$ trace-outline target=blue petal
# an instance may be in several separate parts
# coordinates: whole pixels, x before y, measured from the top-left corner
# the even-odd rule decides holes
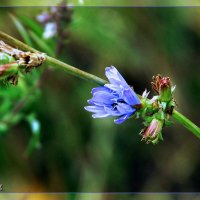
[[[111,92],[111,90],[106,87],[102,86],[98,86],[100,87],[93,88],[91,93],[94,95],[94,93],[102,91],[107,92]]]
[[[100,106],[88,106],[84,107],[87,111],[96,113],[91,116],[94,118],[99,118],[108,117],[109,116],[109,112],[108,114],[104,109],[104,107]]]
[[[86,106],[84,107],[86,111],[87,109],[87,111],[96,113],[102,111],[104,111],[104,107],[98,106]]]
[[[125,88],[121,85],[107,84],[104,85],[104,86],[111,90],[112,94],[116,95],[117,96],[119,97],[117,98],[122,98],[124,89]]]
[[[136,109],[131,107],[130,105],[123,103],[118,103],[117,108],[117,109],[121,114],[122,115],[127,114],[131,114],[135,112],[136,110]]]
[[[100,91],[102,92],[95,92],[93,98],[88,101],[91,105],[97,105],[101,106],[106,105],[111,105],[115,102],[117,101],[116,97],[112,94],[108,92]]]
[[[105,84],[105,88],[106,87],[116,92],[119,96],[119,98],[125,99],[123,100],[130,105],[140,104],[140,101],[138,97],[130,86],[129,86],[121,75],[114,66],[111,66],[106,68],[106,75],[109,80],[111,84]]]
[[[109,84],[105,84],[104,86],[107,88],[111,89],[109,90],[117,91],[121,91],[122,89],[123,88],[119,86],[121,85]]]
[[[123,91],[123,95],[122,99],[124,99],[124,101],[130,105],[133,105],[140,104],[140,101],[138,97],[134,91],[130,87],[128,88]]]
[[[109,116],[109,114],[104,111],[100,112],[99,112],[92,115],[93,118],[104,118]]]
[[[131,116],[131,114],[128,114],[124,115],[121,117],[113,121],[117,124],[121,124],[122,123]]]
[[[111,84],[118,85],[118,86],[121,85],[125,87],[129,86],[128,85],[125,80],[114,66],[110,66],[112,67],[107,67],[105,70],[105,74]]]

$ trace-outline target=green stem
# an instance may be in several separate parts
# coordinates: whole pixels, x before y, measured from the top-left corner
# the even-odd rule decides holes
[[[51,57],[47,56],[46,61],[49,65],[63,69],[67,72],[73,75],[91,82],[95,83],[99,85],[103,85],[108,82],[107,81],[89,73],[83,71],[65,63]],[[178,111],[174,110],[172,116],[174,119],[190,131],[199,138],[200,138],[200,128],[198,127],[191,121],[180,113]],[[25,51],[35,52],[39,52],[37,50],[29,46],[10,36],[0,31],[0,39],[10,45],[18,48]]]
[[[103,85],[108,82],[96,76],[89,73],[83,71],[79,69],[69,65],[65,63],[51,57],[47,56],[46,62],[50,65],[51,65],[55,67],[61,68],[67,72],[73,75],[86,80],[97,84],[99,85]]]
[[[174,109],[172,116],[172,117],[186,128],[199,138],[200,138],[200,128],[198,127],[191,121],[183,115],[177,111],[175,110]]]
[[[91,82],[95,83],[99,85],[103,85],[108,82],[96,76],[89,73],[83,71],[70,65],[53,58],[49,56],[47,56],[46,59],[46,63],[47,63],[52,66],[64,69],[67,72],[73,75]],[[10,36],[5,33],[0,31],[0,39],[4,41],[4,42],[21,50],[33,52],[38,52],[37,50],[29,46],[14,38]]]

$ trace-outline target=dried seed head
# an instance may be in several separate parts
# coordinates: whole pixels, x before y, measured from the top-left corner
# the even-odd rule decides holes
[[[32,53],[28,51],[29,52],[24,52],[15,48],[12,47],[6,44],[2,41],[0,41],[0,51],[8,54],[14,57],[17,61],[20,66],[26,66],[25,71],[28,72],[33,68],[40,66],[45,60],[46,58],[46,54],[44,53],[36,52]]]
[[[26,72],[30,72],[32,68],[35,68],[39,66],[44,62],[46,58],[46,54],[37,52],[35,53],[27,52],[23,52],[22,54],[21,52],[18,62],[20,66],[24,66],[26,67],[25,70]]]
[[[29,72],[34,68],[38,67],[39,66],[46,60],[46,54],[38,52],[30,53],[32,52],[24,52],[15,48],[12,47],[6,44],[2,41],[0,41],[0,79],[10,82],[14,85],[16,85],[18,81],[18,73],[19,71],[24,72]]]

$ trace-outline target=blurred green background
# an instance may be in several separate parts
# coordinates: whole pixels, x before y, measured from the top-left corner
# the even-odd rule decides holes
[[[19,80],[19,86],[3,87],[0,101],[2,105],[0,116],[5,117],[5,112],[11,112],[14,106],[28,95],[30,97],[29,90],[42,75],[39,87],[31,93],[31,97],[28,102],[12,119],[11,123],[0,135],[0,184],[4,184],[4,191],[9,192],[198,192],[200,187],[200,158],[198,154],[200,150],[199,140],[183,127],[176,123],[163,131],[164,142],[154,145],[142,143],[139,133],[143,126],[140,120],[129,119],[121,125],[115,125],[112,119],[92,119],[91,114],[83,109],[91,95],[90,91],[95,85],[69,75],[61,70],[43,65],[39,69]],[[160,74],[169,76],[176,87],[175,97],[178,105],[177,109],[199,125],[200,117],[200,81],[199,77],[200,71],[200,8],[196,7],[185,8],[181,7],[152,8],[128,7],[73,7],[71,21],[65,27],[69,33],[59,54],[56,51],[59,35],[46,41],[40,37],[44,27],[36,21],[36,16],[49,8],[45,7],[0,7],[0,30],[5,32],[23,41],[24,37],[20,33],[10,15],[11,13],[23,26],[33,47],[41,51],[47,50],[60,60],[103,78],[105,67],[114,65],[134,88],[137,93],[142,94],[145,88],[151,90],[150,82],[153,75]],[[41,129],[34,147],[30,152],[30,140],[34,141],[34,137],[29,124],[33,115],[36,122],[40,123]],[[101,196],[100,194],[99,199],[115,199],[115,197]],[[74,194],[68,198],[74,199],[79,196]],[[169,195],[163,199],[176,198]],[[8,99],[9,105],[4,105]],[[43,43],[38,42],[38,37]]]

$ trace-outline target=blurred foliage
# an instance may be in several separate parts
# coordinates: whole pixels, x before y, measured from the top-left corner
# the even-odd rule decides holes
[[[6,192],[39,192],[43,191],[50,192],[151,192],[182,191],[195,192],[199,191],[199,172],[200,160],[197,153],[200,149],[198,140],[185,129],[176,124],[164,131],[164,142],[155,146],[142,143],[139,134],[141,128],[140,121],[130,120],[119,126],[115,125],[112,119],[93,119],[83,108],[91,96],[90,91],[94,86],[53,68],[53,66],[43,66],[20,78],[18,86],[1,87],[0,98],[1,103],[0,112],[0,136],[0,161],[1,181]],[[74,7],[72,21],[67,25],[70,34],[60,52],[56,51],[60,35],[48,40],[42,38],[44,27],[36,21],[36,16],[49,8],[39,7],[11,7],[9,8],[0,8],[0,29],[27,43],[40,51],[45,52],[67,63],[104,78],[104,68],[111,65],[115,65],[134,89],[141,94],[146,87],[150,91],[150,83],[152,75],[161,74],[170,76],[174,85],[178,85],[175,93],[179,109],[198,124],[199,118],[200,83],[199,79],[200,65],[199,53],[200,45],[200,8],[169,8],[99,7]],[[79,194],[70,195],[65,199],[82,199]],[[115,199],[115,197],[100,195],[98,199]],[[177,199],[172,194],[164,199]]]
[[[191,1],[185,0],[138,0],[69,0],[69,3],[74,5],[77,6],[192,6],[199,6],[200,4],[199,0],[189,0]],[[34,1],[14,0],[8,0],[10,1],[5,0],[1,0],[0,5],[1,6],[6,6],[10,5],[15,6],[35,6],[35,2]],[[61,2],[58,0],[51,1],[47,0],[41,0],[37,2],[37,6],[49,6],[56,5]]]

